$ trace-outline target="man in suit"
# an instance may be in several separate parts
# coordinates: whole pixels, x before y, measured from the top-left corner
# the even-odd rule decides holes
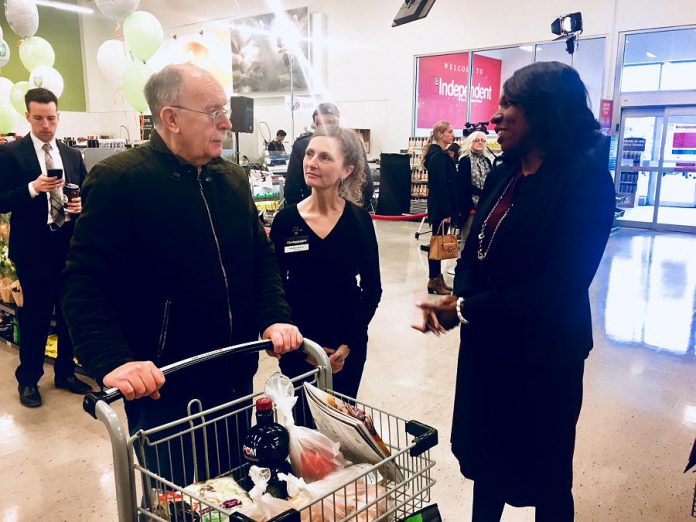
[[[28,90],[25,99],[27,120],[31,126],[31,132],[20,140],[0,146],[0,212],[11,212],[11,228],[9,244],[9,256],[15,265],[24,296],[24,306],[20,320],[20,364],[16,371],[20,400],[26,407],[39,407],[42,403],[38,383],[43,374],[44,353],[54,307],[58,340],[58,354],[54,365],[56,387],[80,394],[90,391],[90,386],[75,377],[72,346],[59,303],[58,294],[58,277],[64,266],[75,222],[81,210],[80,197],[67,201],[63,194],[65,182],[81,186],[86,174],[86,169],[80,152],[56,141],[55,136],[60,116],[57,110],[57,99],[51,91],[41,88]],[[46,175],[49,169],[62,169],[62,177]]]
[[[298,203],[310,195],[311,191],[304,180],[303,161],[306,150],[313,134],[307,134],[297,138],[293,145],[288,164],[284,190],[286,205],[292,205]],[[338,108],[332,103],[319,103],[313,114],[313,120],[315,128],[326,127],[338,127],[340,115]],[[369,211],[374,190],[371,171],[365,156],[365,174],[366,180],[363,189],[363,208]]]

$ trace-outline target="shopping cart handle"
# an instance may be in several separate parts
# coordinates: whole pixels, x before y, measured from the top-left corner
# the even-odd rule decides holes
[[[408,421],[406,424],[406,431],[407,433],[416,437],[414,441],[415,445],[410,450],[410,456],[415,457],[419,456],[438,444],[438,430],[417,421]]]
[[[235,355],[258,352],[265,350],[273,350],[273,343],[269,340],[262,340],[243,344],[225,347],[188,358],[162,367],[161,370],[165,376],[188,367],[220,357],[234,353]],[[117,388],[110,388],[100,392],[86,394],[83,401],[83,409],[93,417],[96,418],[96,404],[100,401],[110,404],[123,398],[121,391]]]

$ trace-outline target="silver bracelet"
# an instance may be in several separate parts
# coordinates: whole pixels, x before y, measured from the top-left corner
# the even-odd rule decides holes
[[[456,310],[457,316],[461,324],[465,325],[469,325],[469,321],[465,318],[463,316],[461,312],[461,308],[464,302],[464,298],[460,296],[457,300],[456,305]]]

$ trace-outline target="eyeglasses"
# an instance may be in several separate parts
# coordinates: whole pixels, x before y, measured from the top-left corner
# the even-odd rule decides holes
[[[175,105],[171,105],[171,107],[177,108],[206,115],[211,119],[211,124],[215,125],[224,114],[225,119],[229,119],[231,114],[231,110],[226,108],[218,109],[211,112],[199,110],[181,106]]]
[[[484,138],[478,138],[473,140],[473,143],[485,143],[488,141]]]

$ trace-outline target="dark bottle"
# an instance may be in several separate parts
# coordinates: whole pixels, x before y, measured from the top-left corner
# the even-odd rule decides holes
[[[256,400],[256,415],[257,423],[248,432],[243,445],[243,453],[246,460],[251,463],[260,467],[271,469],[271,478],[267,486],[266,492],[277,498],[288,499],[287,483],[278,478],[278,473],[292,474],[292,469],[288,461],[289,451],[289,435],[287,430],[282,426],[274,421],[273,400],[263,397]]]

